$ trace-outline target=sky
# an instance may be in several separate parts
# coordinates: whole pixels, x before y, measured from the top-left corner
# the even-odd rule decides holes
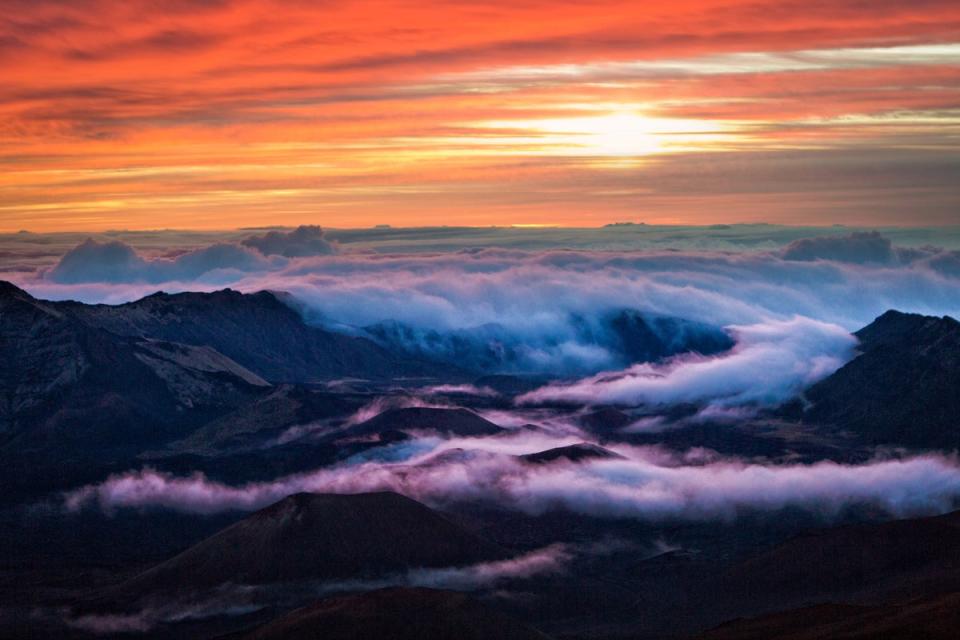
[[[931,226],[960,224],[960,7],[955,0],[678,0],[648,3],[588,0],[574,2],[217,0],[213,1],[2,0],[0,23],[0,232],[101,231],[111,229],[231,229],[249,226],[319,224],[329,227],[488,225],[597,226],[617,220],[686,225],[761,221],[792,225]]]

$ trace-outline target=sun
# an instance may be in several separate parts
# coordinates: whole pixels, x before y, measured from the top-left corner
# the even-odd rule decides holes
[[[615,113],[606,115],[542,121],[533,125],[535,129],[566,138],[567,143],[582,150],[586,155],[625,157],[650,155],[663,151],[663,146],[656,133],[657,125],[654,119],[632,113]]]
[[[515,153],[550,155],[607,157],[622,160],[682,151],[700,150],[722,143],[731,130],[730,125],[705,120],[655,117],[633,110],[615,110],[574,117],[516,120],[488,121],[471,125],[478,128],[498,130],[501,141],[510,141],[514,146]]]

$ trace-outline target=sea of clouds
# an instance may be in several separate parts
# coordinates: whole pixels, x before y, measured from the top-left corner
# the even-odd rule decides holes
[[[308,322],[363,336],[366,328],[379,323],[399,324],[427,355],[445,356],[439,336],[466,337],[482,346],[512,350],[509,373],[546,373],[580,380],[550,387],[528,397],[526,401],[559,400],[618,403],[700,401],[716,397],[721,404],[776,404],[838,368],[854,354],[855,342],[849,335],[889,309],[935,315],[960,315],[960,251],[924,246],[897,246],[881,233],[861,231],[793,239],[774,249],[729,251],[657,248],[637,250],[473,248],[421,253],[385,253],[331,240],[320,227],[254,232],[188,250],[142,251],[118,239],[86,239],[49,264],[13,279],[37,297],[115,303],[133,300],[160,289],[170,292],[229,287],[243,291],[280,290],[291,293]],[[732,351],[715,358],[681,358],[665,364],[631,366],[613,348],[609,317],[624,308],[726,328],[738,343]]]
[[[628,250],[480,247],[412,253],[359,249],[332,239],[317,227],[251,232],[185,251],[141,251],[120,240],[86,239],[47,266],[25,271],[15,280],[37,297],[117,303],[157,291],[210,290],[227,286],[243,291],[276,290],[290,291],[308,322],[355,334],[374,323],[397,322],[422,331],[449,332],[496,326],[496,335],[529,349],[529,371],[550,371],[562,378],[518,398],[517,412],[552,403],[647,405],[698,403],[716,415],[739,416],[741,410],[777,406],[837,369],[856,354],[855,331],[889,309],[936,315],[960,315],[960,251],[925,245],[898,246],[880,233],[863,231],[792,237],[774,247],[733,251],[663,247]],[[448,444],[419,439],[409,452],[241,486],[224,485],[199,475],[180,477],[145,469],[117,475],[69,494],[67,501],[72,509],[95,503],[103,508],[158,506],[200,513],[255,509],[297,491],[352,492],[391,489],[438,506],[465,500],[487,501],[531,513],[561,507],[591,515],[654,518],[720,518],[742,510],[798,506],[830,511],[855,503],[870,503],[896,514],[945,510],[960,493],[960,472],[952,459],[932,455],[864,464],[768,465],[736,460],[679,461],[650,450],[624,449],[622,459],[533,467],[515,457],[536,449],[531,442],[505,450],[517,437],[459,443],[468,453],[426,460]],[[601,318],[623,308],[723,327],[735,340],[734,348],[716,355],[682,354],[666,361],[614,367],[615,358],[582,337],[606,330]],[[535,444],[542,449],[569,444],[567,435]]]

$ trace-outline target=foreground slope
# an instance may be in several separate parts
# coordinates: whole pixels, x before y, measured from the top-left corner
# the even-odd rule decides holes
[[[767,551],[762,552],[738,564],[723,576],[727,593],[757,604],[780,603],[876,601],[889,598],[906,598],[960,588],[960,511],[939,516],[898,520],[875,524],[854,524],[812,531],[795,537]]]
[[[506,640],[546,640],[547,636],[501,613],[480,604],[466,594],[425,588],[390,588],[359,594],[327,599],[285,615],[250,632],[230,637],[236,640],[310,640],[322,638],[326,640],[485,640],[495,638]]]
[[[699,640],[767,640],[771,638],[784,640],[954,640],[960,628],[960,592],[947,595],[916,599],[899,603],[871,606],[820,604],[758,617],[730,621],[699,636]]]

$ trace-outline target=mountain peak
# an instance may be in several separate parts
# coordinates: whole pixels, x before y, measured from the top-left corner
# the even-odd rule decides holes
[[[879,316],[871,323],[855,333],[861,343],[861,348],[865,351],[881,346],[893,344],[917,344],[933,340],[960,330],[960,322],[949,316],[938,317],[898,311],[891,309]]]
[[[288,496],[248,516],[169,560],[132,579],[122,588],[129,594],[143,594],[180,585],[186,575],[195,587],[214,586],[228,582],[247,584],[285,583],[298,581],[383,576],[417,567],[458,566],[509,557],[505,549],[476,535],[416,500],[391,492],[348,494],[301,493]]]
[[[0,280],[0,299],[12,298],[14,297],[29,300],[35,300],[32,296],[24,290],[18,287],[11,282],[3,280]]]
[[[890,444],[913,447],[955,449],[960,443],[955,417],[960,411],[960,396],[955,392],[960,384],[960,323],[948,316],[939,317],[888,311],[855,334],[859,338],[861,354],[831,375],[807,390],[805,397],[811,404],[805,415],[808,422],[830,425],[861,436],[872,444]]]
[[[525,461],[537,464],[549,463],[559,460],[565,460],[571,462],[577,462],[594,459],[623,459],[621,455],[595,444],[584,442],[576,444],[554,448],[531,454],[521,456]]]

